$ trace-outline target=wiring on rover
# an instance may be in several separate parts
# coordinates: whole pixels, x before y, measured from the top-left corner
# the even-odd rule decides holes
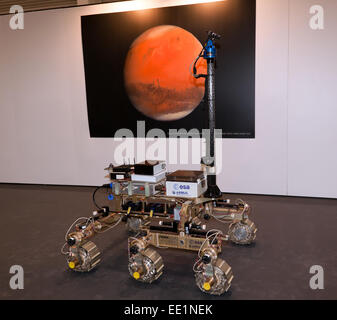
[[[206,237],[202,244],[201,245],[199,249],[198,254],[199,259],[197,260],[193,266],[193,271],[196,272],[202,272],[202,270],[196,270],[195,268],[197,264],[199,264],[202,258],[201,255],[201,251],[209,239],[213,237],[211,244],[212,245],[219,235],[223,235],[223,233],[221,230],[215,229],[211,229],[206,233]],[[208,234],[211,232],[212,232],[212,234]]]
[[[226,215],[222,214],[223,215],[217,215],[212,212],[211,215],[213,218],[222,223],[227,224],[232,223],[232,221],[224,220],[222,220],[227,218],[230,216]],[[248,212],[249,205],[247,203],[240,199],[239,198],[236,202],[237,205],[242,204],[243,204],[243,208],[241,212],[239,213],[242,215],[244,215],[247,210]]]
[[[96,230],[94,226],[95,233],[96,232],[101,234],[106,232],[114,228],[122,221],[122,217],[115,223],[114,224],[114,225],[109,226],[106,230],[100,231],[101,230]],[[105,226],[108,226],[108,224],[105,224]]]
[[[87,224],[89,219],[90,221],[90,218],[84,217],[80,217],[74,221],[71,225],[67,231],[65,235],[65,239],[66,241],[68,240],[68,236],[70,232],[70,231],[77,222],[82,220],[86,220],[86,222]]]

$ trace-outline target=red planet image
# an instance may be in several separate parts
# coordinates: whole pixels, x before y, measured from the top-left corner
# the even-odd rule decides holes
[[[162,25],[149,29],[136,38],[130,46],[126,59],[124,69],[124,77],[125,87],[130,100],[135,108],[146,116],[159,121],[170,121],[182,119],[192,112],[200,103],[204,96],[205,88],[205,81],[203,78],[195,79],[192,74],[192,70],[194,61],[202,49],[201,43],[189,32],[179,27],[171,25]],[[197,64],[198,73],[206,73],[207,66],[205,59],[200,59]]]

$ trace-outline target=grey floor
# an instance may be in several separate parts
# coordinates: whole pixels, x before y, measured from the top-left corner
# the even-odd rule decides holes
[[[11,185],[1,184],[0,189],[1,217],[0,222],[0,299],[205,299],[337,299],[337,200],[239,195],[253,206],[252,218],[259,228],[256,244],[249,247],[241,247],[226,243],[221,256],[232,266],[235,278],[230,292],[221,297],[208,296],[199,291],[195,285],[192,266],[196,258],[195,253],[165,249],[161,250],[165,265],[165,271],[160,280],[150,285],[141,284],[130,278],[127,269],[127,237],[124,225],[119,226],[111,232],[98,237],[93,240],[103,252],[103,258],[99,268],[88,274],[78,274],[67,270],[65,260],[60,251],[67,228],[77,217],[90,215],[93,208],[91,197],[93,187],[74,187]],[[310,275],[309,270],[312,265],[321,265],[324,269],[325,290],[312,290],[309,286]],[[21,265],[24,269],[24,290],[10,290],[9,285],[10,276],[9,270],[12,265]],[[103,201],[104,194],[98,194],[98,201]]]

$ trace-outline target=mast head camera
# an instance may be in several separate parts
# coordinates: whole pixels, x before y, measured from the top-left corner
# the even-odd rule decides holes
[[[208,36],[208,39],[213,40],[219,40],[221,37],[222,36],[215,33],[216,32],[209,31],[207,32]]]

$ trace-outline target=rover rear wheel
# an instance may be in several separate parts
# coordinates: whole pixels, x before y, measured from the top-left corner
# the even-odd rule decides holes
[[[255,240],[256,236],[257,229],[255,225],[252,221],[248,220],[246,221],[241,221],[232,223],[229,227],[229,231],[228,234],[229,238],[233,243],[242,245],[246,245],[250,244]]]
[[[129,233],[130,234],[134,234],[132,235],[139,233],[142,229],[143,223],[144,225],[143,219],[135,217],[129,217],[126,224],[127,229]]]

